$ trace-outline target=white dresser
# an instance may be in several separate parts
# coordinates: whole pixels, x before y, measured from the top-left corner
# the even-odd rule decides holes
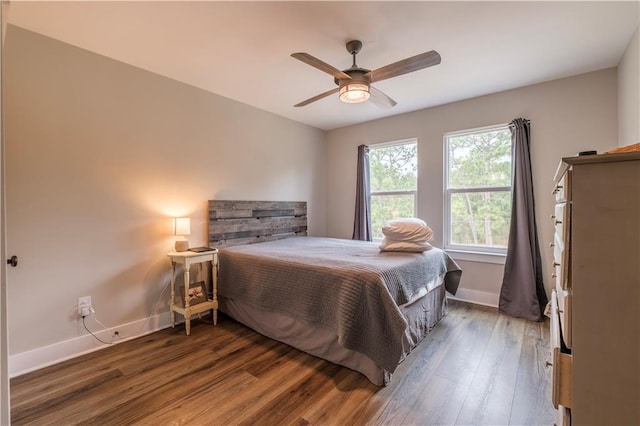
[[[555,177],[556,208],[553,217],[555,232],[553,245],[555,289],[552,294],[551,343],[553,370],[552,400],[558,411],[558,424],[586,425],[640,424],[640,153],[624,153],[563,158]]]

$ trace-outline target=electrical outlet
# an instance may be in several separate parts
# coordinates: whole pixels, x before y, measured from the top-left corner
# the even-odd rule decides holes
[[[84,297],[80,297],[78,300],[78,312],[79,316],[84,317],[90,315],[93,310],[91,300],[91,296],[88,296]]]

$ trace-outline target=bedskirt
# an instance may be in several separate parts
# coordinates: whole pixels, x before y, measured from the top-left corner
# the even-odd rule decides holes
[[[220,310],[239,322],[268,337],[287,344],[305,352],[362,373],[375,385],[386,386],[391,378],[391,373],[380,366],[370,358],[359,352],[341,346],[336,333],[332,329],[312,327],[288,314],[260,309],[239,300],[219,296]],[[402,354],[400,362],[421,342],[446,313],[447,302],[444,282],[445,274],[435,278],[425,286],[426,294],[401,306],[400,309],[408,324],[402,337]]]

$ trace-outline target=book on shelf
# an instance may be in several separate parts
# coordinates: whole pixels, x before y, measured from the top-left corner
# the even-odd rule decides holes
[[[188,249],[189,251],[199,253],[211,251],[215,250],[215,248],[205,247],[193,247],[195,248],[190,248]]]

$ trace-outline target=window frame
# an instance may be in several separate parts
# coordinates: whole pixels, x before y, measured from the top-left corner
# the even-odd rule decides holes
[[[443,137],[444,147],[444,189],[443,193],[444,217],[444,222],[443,226],[444,234],[443,242],[445,250],[456,254],[456,258],[460,260],[467,260],[483,262],[504,264],[507,248],[477,245],[455,244],[451,242],[451,203],[452,195],[458,193],[506,192],[512,193],[513,181],[514,155],[513,142],[511,142],[511,181],[509,186],[480,186],[460,188],[449,188],[449,139],[453,137],[469,135],[470,134],[507,130],[511,132],[510,123],[499,124],[457,131],[446,132]]]
[[[419,173],[418,158],[418,138],[410,138],[399,140],[368,145],[370,151],[375,149],[384,148],[401,145],[416,144],[416,162],[417,166],[416,173],[416,189],[414,190],[379,191],[370,190],[370,202],[371,204],[374,196],[404,195],[413,195],[414,203],[413,216],[417,218],[418,198],[418,177]],[[375,238],[374,236],[373,241],[382,241],[382,238]]]

